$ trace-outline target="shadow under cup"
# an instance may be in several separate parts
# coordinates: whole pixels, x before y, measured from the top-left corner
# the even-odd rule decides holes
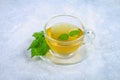
[[[83,25],[78,18],[73,16],[67,15],[58,15],[60,16],[56,16],[52,18],[46,23],[44,28],[45,36],[45,41],[46,39],[48,46],[49,44],[50,50],[51,48],[50,53],[54,56],[60,58],[68,58],[72,57],[75,53],[74,53],[79,47],[83,45],[84,41],[84,29]],[[55,24],[59,24],[60,23],[65,23],[74,25],[83,31],[83,35],[78,38],[74,39],[76,40],[66,41],[61,41],[53,38],[49,36],[50,35],[46,32],[47,30],[48,29],[55,25]],[[62,28],[61,29],[62,31]]]

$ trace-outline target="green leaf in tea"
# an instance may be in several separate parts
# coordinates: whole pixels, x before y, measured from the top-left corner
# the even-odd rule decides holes
[[[34,40],[33,40],[28,49],[28,50],[31,49],[31,57],[38,56],[44,56],[49,50],[50,49],[48,45],[45,40],[44,33],[43,31],[39,32],[35,32],[32,36],[36,39]]]
[[[61,34],[58,38],[60,40],[68,40],[69,37],[68,34],[64,33],[65,34]]]
[[[80,32],[80,30],[74,30],[70,32],[69,35],[70,36],[74,36],[79,34]]]

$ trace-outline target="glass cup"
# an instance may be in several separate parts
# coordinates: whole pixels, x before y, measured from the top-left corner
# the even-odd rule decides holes
[[[86,43],[90,42],[94,39],[95,35],[93,31],[89,30],[86,30],[86,29],[80,20],[80,19],[74,16],[68,15],[57,15],[59,16],[55,16],[50,19],[45,25],[44,30],[45,35],[45,39],[50,48],[50,50],[46,57],[48,60],[54,63],[59,64],[71,64],[81,62],[79,61],[83,60],[83,54],[87,53],[84,51],[82,51],[82,46],[86,45]],[[69,40],[63,40],[59,40],[60,35],[66,33],[64,34],[68,34]],[[74,35],[75,34],[74,31],[77,31],[75,30],[80,30],[79,34]],[[74,36],[69,36],[71,32],[72,31],[73,31],[73,35]],[[64,39],[64,37],[62,38]],[[81,51],[80,49],[81,47]]]

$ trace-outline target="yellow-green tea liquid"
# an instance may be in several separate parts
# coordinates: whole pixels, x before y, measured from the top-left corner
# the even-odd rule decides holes
[[[69,42],[70,41],[74,41],[79,38],[83,35],[83,31],[81,29],[74,25],[66,23],[58,23],[60,24],[56,24],[52,26],[46,30],[47,35],[52,38],[56,40],[53,40],[55,41],[49,40],[47,37],[46,40],[51,49],[58,54],[63,56],[67,56],[68,55],[74,51],[82,44],[83,40],[82,38],[80,41],[72,42],[69,43]],[[78,34],[74,36],[69,36],[69,38],[67,40],[59,41],[59,39],[58,39],[60,35],[66,33],[64,34],[68,34],[72,31],[74,30],[79,30],[80,31],[79,34]],[[65,42],[68,42],[68,43],[63,43]]]

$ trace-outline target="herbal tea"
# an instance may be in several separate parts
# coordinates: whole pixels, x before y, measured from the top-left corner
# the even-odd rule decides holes
[[[56,24],[52,26],[51,26],[47,29],[46,30],[47,35],[52,38],[56,40],[53,40],[55,41],[49,40],[47,37],[46,40],[51,49],[56,53],[63,56],[67,56],[72,52],[76,50],[81,44],[82,46],[83,40],[83,36],[82,38],[83,32],[81,29],[74,25],[66,23],[58,23],[60,24]],[[66,43],[69,42],[71,43]],[[72,42],[73,41],[75,42]]]

